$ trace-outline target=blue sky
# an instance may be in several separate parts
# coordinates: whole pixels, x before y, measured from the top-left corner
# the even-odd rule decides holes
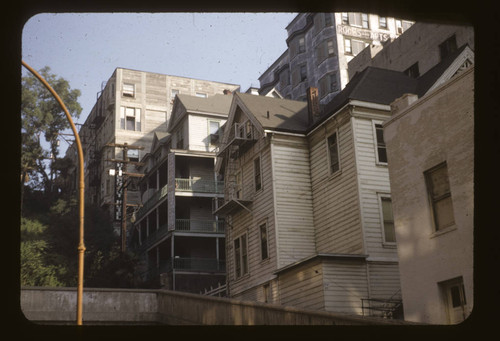
[[[193,78],[239,84],[243,92],[251,86],[259,86],[258,77],[286,50],[286,27],[297,13],[56,13],[45,13],[32,16],[24,26],[22,34],[22,59],[36,70],[48,65],[53,73],[69,81],[71,88],[81,90],[79,101],[83,109],[81,116],[77,123],[83,123],[95,103],[97,92],[101,90],[101,83],[109,78],[117,67],[127,68]]]

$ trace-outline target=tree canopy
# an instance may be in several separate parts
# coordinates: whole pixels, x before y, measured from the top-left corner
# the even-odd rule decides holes
[[[50,193],[53,189],[53,182],[56,176],[58,163],[56,161],[59,154],[59,147],[58,138],[60,133],[71,127],[63,110],[53,96],[34,75],[30,74],[22,78],[21,117],[22,124],[21,129],[22,146],[21,157],[21,181],[25,182],[26,176],[30,177],[32,186]],[[71,89],[68,81],[51,73],[49,67],[45,67],[38,72],[50,85],[56,92],[64,103],[70,114],[74,118],[78,118],[82,110],[77,100],[81,93],[79,89]],[[44,145],[49,146],[44,149]]]

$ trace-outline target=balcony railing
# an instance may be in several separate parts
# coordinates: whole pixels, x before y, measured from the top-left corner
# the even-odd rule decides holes
[[[172,260],[171,258],[167,263],[165,268],[166,272],[172,271],[172,265],[174,270],[191,271],[196,272],[200,271],[215,272],[225,272],[225,260],[221,260],[210,258],[183,258],[177,257]]]
[[[136,217],[137,220],[141,219],[153,206],[167,194],[167,190],[168,186],[167,184],[160,189],[155,192],[143,205],[141,209],[137,212]]]
[[[216,181],[200,179],[183,179],[179,178],[175,179],[175,183],[176,191],[187,192],[212,193],[223,194],[224,188],[224,181]]]
[[[176,231],[184,231],[206,233],[225,233],[225,228],[224,221],[222,220],[217,221],[213,220],[202,220],[180,219],[176,219],[175,228]]]

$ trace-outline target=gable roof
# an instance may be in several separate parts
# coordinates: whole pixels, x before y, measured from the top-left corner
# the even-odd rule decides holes
[[[228,115],[228,114],[232,99],[232,95],[224,95],[218,94],[211,96],[205,98],[182,94],[178,94],[177,97],[179,101],[183,104],[187,111],[194,112],[199,112],[210,113],[215,114]]]
[[[263,96],[252,95],[250,94],[238,93],[236,94],[242,103],[252,114],[264,129],[278,130],[292,132],[304,132],[308,124],[308,110],[306,102]]]

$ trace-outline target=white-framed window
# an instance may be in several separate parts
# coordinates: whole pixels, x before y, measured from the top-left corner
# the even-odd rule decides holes
[[[379,194],[379,202],[380,212],[383,240],[383,244],[395,244],[396,242],[395,228],[393,215],[392,204],[391,198],[389,194]]]
[[[141,108],[125,107],[120,107],[120,128],[122,129],[134,131],[141,131]]]
[[[260,223],[259,228],[260,243],[261,255],[261,260],[265,260],[269,257],[268,242],[268,234],[267,223],[265,222],[261,224]]]
[[[346,54],[351,54],[355,56],[359,53],[366,47],[369,45],[366,41],[357,40],[349,38],[345,38],[344,41],[344,50]]]
[[[453,207],[447,167],[446,161],[440,164],[424,172],[427,188],[433,223],[435,231],[440,231],[455,224]]]
[[[200,92],[196,92],[195,96],[198,97],[203,98],[207,98],[207,94],[205,93]]]
[[[220,137],[220,132],[219,127],[220,129],[220,122],[218,121],[214,121],[210,120],[208,121],[209,135],[209,143],[212,144],[216,143],[216,141],[218,141]]]
[[[123,85],[122,92],[122,96],[127,97],[134,97],[135,95],[135,84],[125,83]]]
[[[379,28],[387,29],[387,18],[385,17],[379,17]]]
[[[262,189],[262,178],[261,165],[261,161],[260,157],[258,157],[254,159],[254,187],[256,192]]]
[[[413,23],[409,21],[398,19],[395,20],[396,28],[396,32],[397,34],[401,34],[405,31],[412,26]]]
[[[329,174],[333,174],[340,170],[340,163],[338,137],[338,130],[337,130],[328,137],[327,140],[328,159],[329,165]]]
[[[235,278],[239,278],[248,273],[248,265],[247,242],[247,235],[246,233],[233,240],[235,267],[234,272]]]
[[[384,139],[382,122],[378,121],[374,121],[373,126],[375,139],[376,149],[376,163],[386,165],[387,163],[387,152],[386,145]]]
[[[352,12],[350,13],[342,13],[342,24],[361,27],[364,28],[368,29],[369,27],[369,23],[368,14],[364,13],[358,13]]]

